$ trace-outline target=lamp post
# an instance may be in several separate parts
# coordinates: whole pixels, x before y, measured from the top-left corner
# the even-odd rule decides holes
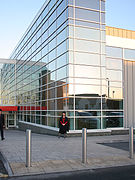
[[[115,90],[114,92],[113,90],[113,100],[114,98]]]
[[[108,95],[108,99],[110,95],[110,83],[109,78],[106,78],[107,82]]]

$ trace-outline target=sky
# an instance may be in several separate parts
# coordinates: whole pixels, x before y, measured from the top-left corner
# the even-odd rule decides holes
[[[43,4],[44,4],[45,0],[0,0],[0,58],[9,58],[10,55],[16,46],[26,30]],[[135,31],[135,23],[134,19],[135,15],[135,0],[106,0],[106,25],[109,26],[122,28],[126,29],[133,30]]]

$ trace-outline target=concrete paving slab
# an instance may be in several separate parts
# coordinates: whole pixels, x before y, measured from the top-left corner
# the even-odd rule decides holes
[[[135,160],[129,159],[129,154],[127,150],[115,148],[110,146],[105,146],[101,143],[124,142],[128,142],[128,135],[103,136],[93,136],[87,138],[87,154],[88,160],[86,165],[81,162],[82,150],[82,141],[81,137],[76,137],[60,138],[60,139],[56,136],[52,136],[32,133],[32,167],[28,168],[25,167],[26,155],[25,148],[25,144],[26,136],[25,132],[16,130],[9,130],[5,131],[5,137],[6,137],[5,141],[0,141],[0,151],[6,159],[10,166],[13,173],[9,176],[25,175],[45,173],[61,172],[70,171],[76,171],[80,170],[97,168],[117,166],[135,164]]]

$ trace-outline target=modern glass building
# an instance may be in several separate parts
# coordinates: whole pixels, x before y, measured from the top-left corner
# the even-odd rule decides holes
[[[111,33],[111,27],[105,27],[105,0],[46,0],[44,4],[18,44],[10,57],[11,63],[4,63],[1,69],[1,106],[15,106],[18,110],[7,112],[8,116],[12,117],[9,126],[33,125],[46,128],[53,127],[55,130],[58,126],[58,119],[65,110],[70,121],[70,130],[78,130],[85,127],[89,129],[101,129],[128,126],[128,120],[124,121],[124,110],[126,111],[123,104],[124,82],[125,73],[124,68],[125,59],[131,58],[133,63],[135,59],[135,47],[127,48],[119,46],[118,43],[110,44],[114,41],[107,39],[108,37],[126,39],[128,38]],[[135,38],[133,38],[133,44],[135,45]],[[112,28],[115,32],[117,28]]]

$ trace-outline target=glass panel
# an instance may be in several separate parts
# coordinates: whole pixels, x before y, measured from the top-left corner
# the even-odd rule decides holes
[[[96,9],[99,10],[99,0],[82,0],[84,1],[80,0],[76,0],[75,2],[77,3],[74,5],[78,6],[92,9]]]
[[[67,75],[67,66],[64,67],[57,70],[57,80],[59,80],[65,78]]]
[[[117,87],[121,87],[122,89],[122,82],[110,82],[110,86]]]
[[[73,19],[74,16],[73,11],[73,7],[68,7],[68,17],[72,17]]]
[[[66,41],[65,41],[57,47],[57,56],[59,56],[65,52],[67,51]]]
[[[105,42],[106,38],[106,32],[105,31],[101,31],[101,41]]]
[[[65,41],[63,40],[67,38],[67,29],[65,28],[61,33],[57,35],[57,45],[61,43],[63,41]]]
[[[48,117],[48,126],[55,127],[55,117]]]
[[[41,117],[42,121],[42,125],[47,125],[47,117],[45,116],[43,116]]]
[[[103,105],[103,109],[123,109],[123,99],[103,99],[102,104],[103,102],[102,107]]]
[[[75,8],[75,18],[76,18],[84,20],[93,21],[100,22],[99,13],[99,12],[87,10],[85,9],[86,10],[83,9]]]
[[[66,11],[65,11],[58,17],[57,22],[57,28],[62,25],[63,22],[66,21]],[[57,11],[58,13],[58,10]]]
[[[66,106],[67,99],[65,98],[63,99],[57,99],[57,108],[58,110],[62,110],[67,109],[67,104]]]
[[[66,97],[67,95],[67,85],[63,85],[65,86],[61,86],[57,87],[57,97]]]
[[[71,84],[68,84],[67,93],[68,96],[73,96],[74,92],[74,88],[72,87],[75,87]]]
[[[105,11],[105,2],[103,1],[101,1],[101,11]]]
[[[75,116],[88,117],[97,116],[101,116],[101,111],[87,111],[83,110],[79,110],[75,112]]]
[[[124,58],[127,59],[135,59],[135,50],[131,49],[124,49]]]
[[[109,80],[109,81],[113,80],[114,81],[122,81],[122,71],[108,70],[107,71],[107,77]]]
[[[112,117],[119,116],[123,116],[123,113],[125,112],[121,111],[104,111],[103,114],[103,116],[114,116]]]
[[[66,0],[62,0],[60,4],[57,9],[57,15],[61,14],[61,13],[66,7]],[[60,1],[59,0],[59,2],[60,2]]]
[[[55,49],[48,54],[49,60],[49,62],[55,59],[56,57],[56,49]]]
[[[55,88],[48,90],[48,99],[56,98],[55,97]]]
[[[66,54],[67,56],[66,52],[65,54],[61,56],[58,58],[57,57],[57,61],[56,65],[57,63],[57,68],[61,68],[59,67],[63,66],[67,64],[67,58]]]
[[[105,117],[107,118],[103,118],[104,124],[104,128],[118,127],[123,127],[123,117]]]
[[[48,110],[55,110],[55,100],[48,100]]]
[[[70,126],[70,130],[74,130],[74,119],[73,118],[69,118]]]
[[[100,65],[100,55],[96,54],[84,53],[80,52],[76,52],[74,53],[75,57],[74,56],[75,60],[75,64],[80,64],[95,65]]]
[[[68,49],[73,51],[74,48],[73,47],[74,44],[73,39],[69,38],[67,42],[68,42],[68,46],[67,44]]]
[[[48,74],[48,83],[53,83],[51,82],[55,81],[55,72],[51,72],[53,73]]]
[[[89,27],[100,28],[100,24],[89,22],[85,21],[75,20],[75,24],[79,26],[85,26]]]
[[[82,118],[78,118],[76,117],[75,121],[76,119],[76,125],[75,129],[78,130],[83,128],[92,129],[99,129],[100,127],[100,118],[99,117],[95,117],[91,118],[93,117],[85,118],[86,117]]]
[[[91,97],[95,97],[95,98],[78,98],[80,97],[76,98],[75,99],[75,103],[76,101],[75,108],[76,109],[81,109],[79,110],[86,109],[84,110],[89,109],[89,110],[96,109],[101,109],[101,99],[100,98],[96,98],[95,96],[95,94],[91,95]],[[86,97],[88,97],[88,95],[83,95]]]
[[[75,65],[75,77],[79,77],[94,78],[100,78],[100,67],[87,66],[79,65]]]
[[[112,47],[107,46],[106,48],[106,52],[107,56],[112,57],[122,58],[122,48]]]
[[[74,109],[74,98],[70,97],[71,98],[67,98],[67,109],[72,110]]]
[[[76,38],[75,43],[75,49],[79,51],[90,52],[100,53],[100,43],[99,42],[95,42],[82,40],[77,40]]]
[[[105,23],[105,13],[101,13],[101,22],[104,23]]]
[[[55,64],[55,60],[50,63],[49,64],[49,69],[48,69],[50,72],[55,70],[56,69]]]
[[[90,40],[100,40],[100,31],[98,30],[91,29],[80,27],[76,27],[75,30],[75,38],[85,39]]]
[[[73,1],[75,0],[67,0],[68,4],[73,5]]]
[[[87,84],[100,85],[101,84],[101,80],[96,79],[92,79],[80,78],[75,78],[75,83],[78,84]]]
[[[106,58],[106,64],[108,69],[118,69],[122,70],[122,60],[116,59]]]
[[[116,99],[120,99],[123,98],[123,89],[121,88],[110,87],[110,93],[109,94],[110,98]]]

